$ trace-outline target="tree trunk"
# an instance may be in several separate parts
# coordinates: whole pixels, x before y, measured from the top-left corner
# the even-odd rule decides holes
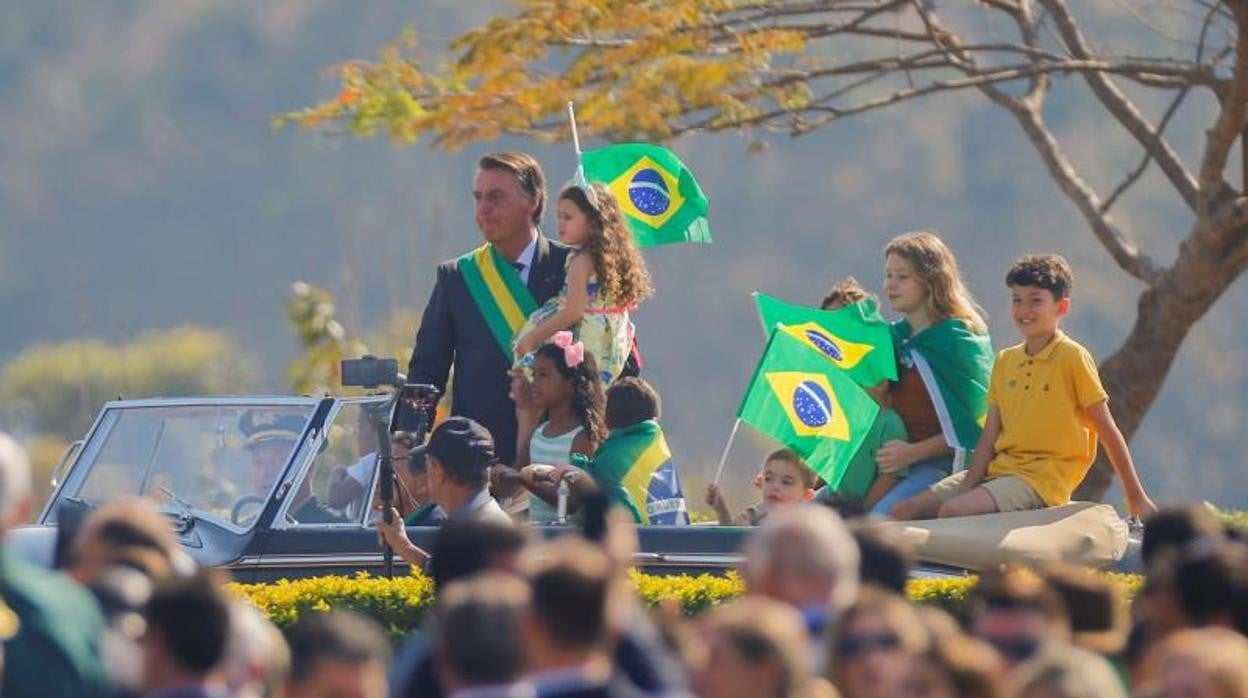
[[[1136,323],[1122,346],[1099,366],[1101,378],[1108,393],[1112,413],[1125,438],[1130,441],[1161,388],[1179,349],[1191,328],[1201,318],[1238,276],[1233,264],[1222,251],[1201,242],[1199,221],[1196,228],[1181,245],[1177,260],[1154,285],[1145,290],[1139,298]],[[1102,501],[1112,481],[1113,469],[1102,449],[1088,474],[1072,496],[1075,500]],[[1132,453],[1136,462],[1149,460],[1148,454]]]

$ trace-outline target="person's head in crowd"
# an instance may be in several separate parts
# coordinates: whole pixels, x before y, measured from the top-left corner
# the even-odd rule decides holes
[[[1144,589],[1137,602],[1154,638],[1182,628],[1217,626],[1248,632],[1248,547],[1220,536],[1207,535],[1197,537],[1180,546],[1171,546],[1157,553],[1149,567]]]
[[[1044,579],[1061,597],[1070,622],[1071,640],[1074,645],[1104,655],[1116,655],[1124,649],[1129,629],[1128,603],[1111,580],[1084,567],[1066,564],[1051,564],[1044,569]]]
[[[390,646],[378,625],[370,619],[350,611],[333,610],[325,613],[316,612],[304,615],[284,633],[290,652],[290,673],[286,686],[286,698],[328,698],[342,696],[365,698],[383,698],[387,692],[386,673],[390,658]]]
[[[413,456],[426,458],[427,482],[431,499],[449,513],[453,512],[487,487],[489,468],[497,462],[492,435],[481,425],[468,417],[449,417],[434,429],[425,445],[413,451]]]
[[[908,317],[923,316],[930,322],[951,318],[961,319],[975,333],[986,333],[986,324],[982,310],[972,296],[963,281],[954,254],[934,232],[921,231],[903,234],[890,241],[885,248],[885,292],[893,310]]]
[[[764,462],[762,473],[762,483],[763,499],[771,512],[776,508],[809,501],[814,497],[817,476],[796,452],[788,448],[781,448],[770,453]]]
[[[427,459],[419,456],[411,457],[414,450],[420,445],[414,432],[401,431],[392,434],[392,453],[396,476],[399,478],[401,488],[411,497],[415,504],[422,505],[431,502],[428,483]]]
[[[606,390],[605,423],[608,430],[627,428],[648,420],[659,420],[661,416],[661,400],[657,391],[644,379],[637,377],[620,377]]]
[[[1028,567],[1011,564],[998,569],[984,570],[971,593],[970,602],[970,628],[972,633],[992,645],[1001,655],[1011,670],[1049,644],[1069,642],[1070,638],[1069,616],[1061,596],[1042,578]]]
[[[266,494],[281,475],[295,444],[303,430],[305,419],[302,415],[261,410],[253,410],[244,413],[239,420],[239,429],[245,439],[245,447],[251,456],[253,489],[256,493]]]
[[[867,299],[878,300],[876,296],[861,285],[854,277],[849,276],[833,284],[826,293],[821,303],[821,309],[830,311],[839,309],[848,305]]]
[[[1169,636],[1151,651],[1146,661],[1143,679],[1138,687],[1140,695],[1179,696],[1190,696],[1202,698],[1242,698],[1248,695],[1248,640],[1242,634],[1223,628],[1204,628],[1179,631]]]
[[[604,389],[594,356],[578,343],[564,347],[553,342],[542,345],[536,351],[532,366],[532,403],[545,414],[554,411],[570,411],[582,427],[594,450],[606,437]]]
[[[746,596],[738,601],[720,607],[708,614],[701,627],[705,657],[692,676],[693,687],[701,698],[787,698],[800,695],[799,691],[809,678],[808,640],[802,616],[788,605],[764,597]]]
[[[30,466],[28,457],[25,451],[14,439],[4,432],[0,432],[0,536],[16,526],[29,520],[32,504]]]
[[[747,539],[742,574],[748,593],[762,595],[790,604],[805,613],[816,615],[823,613],[834,617],[851,603],[859,590],[859,555],[856,543],[845,525],[835,513],[824,507],[789,507],[771,514]]]
[[[847,608],[838,621],[832,634],[829,661],[832,680],[846,698],[888,698],[898,695],[904,687],[911,658],[927,651],[929,642],[915,609],[901,596],[879,588],[867,585],[862,587],[855,601]]]
[[[1010,695],[1019,698],[1127,698],[1127,693],[1122,681],[1108,661],[1100,655],[1077,647],[1060,644],[1051,644],[1037,655],[1018,666],[1009,677],[1007,689]]]
[[[915,558],[912,548],[896,530],[873,525],[863,522],[851,522],[850,529],[858,546],[860,555],[859,577],[863,584],[869,583],[900,594],[904,594],[911,567],[915,564]]]
[[[448,695],[465,689],[506,686],[519,679],[524,669],[524,657],[520,642],[520,626],[531,597],[529,584],[517,575],[498,572],[486,572],[467,579],[451,583],[440,591],[433,615],[435,637],[433,643],[439,678]]]
[[[236,698],[268,698],[281,695],[290,670],[290,652],[281,631],[252,605],[242,601],[233,601],[230,605],[230,626],[223,663],[225,682],[230,695]]]
[[[454,519],[446,522],[439,530],[433,544],[428,570],[436,588],[440,589],[455,581],[468,578],[486,570],[514,572],[520,569],[520,557],[527,542],[525,530],[494,521],[470,519]]]
[[[650,278],[644,259],[633,240],[632,233],[611,190],[601,183],[591,183],[587,186],[569,182],[558,194],[557,217],[559,238],[564,243],[582,250],[589,255],[599,287],[599,295],[614,307],[633,307],[652,294]]]
[[[546,203],[545,176],[537,160],[525,152],[491,152],[479,159],[473,190],[476,205],[475,220],[485,240],[493,244],[511,244],[528,239],[540,223]]]
[[[170,578],[156,587],[145,608],[146,631],[142,639],[144,688],[150,693],[219,687],[222,682],[221,661],[224,655],[230,627],[231,601],[221,587],[219,574],[205,569],[186,578]]]
[[[822,496],[817,496],[816,500],[836,513],[842,520],[849,522],[867,517],[870,513],[863,501],[832,494],[826,494]]]
[[[148,499],[129,496],[119,498],[100,507],[86,517],[73,540],[66,572],[80,583],[88,585],[107,567],[117,564],[128,564],[151,576],[153,581],[158,581],[180,567],[184,555],[172,533],[167,517],[161,514]]]
[[[575,537],[566,536],[535,549],[528,575],[532,595],[530,605],[521,625],[522,641],[529,671],[539,681],[542,674],[559,671],[578,671],[604,682],[609,671],[609,655],[618,599],[620,581],[612,562],[600,547]]]
[[[1140,553],[1146,570],[1152,564],[1160,551],[1174,547],[1181,548],[1189,542],[1197,538],[1206,536],[1219,537],[1223,532],[1223,525],[1206,506],[1195,502],[1164,506],[1148,519],[1145,524],[1140,547]]]
[[[908,665],[901,698],[1000,698],[1004,696],[1004,664],[994,649],[986,643],[963,632],[955,619],[936,606],[921,605],[914,607],[929,640],[926,651],[912,658]]]

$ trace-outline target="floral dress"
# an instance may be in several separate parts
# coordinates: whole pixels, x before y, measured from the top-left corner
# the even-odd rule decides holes
[[[582,342],[586,351],[594,355],[603,383],[607,385],[619,377],[632,350],[634,331],[629,315],[629,308],[616,306],[601,296],[596,275],[591,275],[587,283],[587,304],[581,320],[569,328],[576,340]],[[531,315],[516,335],[517,339],[536,328],[540,323],[560,310],[566,302],[567,286]],[[568,260],[569,265],[574,255],[569,255]]]

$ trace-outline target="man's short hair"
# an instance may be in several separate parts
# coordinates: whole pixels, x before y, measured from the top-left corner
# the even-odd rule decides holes
[[[208,569],[185,578],[173,578],[157,586],[147,604],[144,613],[149,632],[158,631],[173,659],[184,669],[199,675],[205,675],[215,668],[224,654],[230,625],[230,600],[221,587],[219,574]]]
[[[768,573],[782,577],[796,576],[817,581],[828,587],[830,606],[839,612],[851,604],[858,592],[860,559],[857,545],[841,518],[828,508],[813,506],[795,506],[772,511],[761,526],[752,532],[745,544],[746,578]]]
[[[1201,536],[1221,537],[1222,533],[1222,524],[1204,504],[1190,503],[1164,506],[1146,521],[1140,548],[1140,553],[1146,568],[1150,565],[1160,551],[1171,546],[1181,548],[1191,541]]]
[[[518,554],[528,542],[523,528],[508,525],[502,522],[469,518],[448,520],[438,531],[432,547],[429,572],[438,590],[454,581],[467,578],[496,566],[500,559]]]
[[[647,420],[659,419],[661,411],[661,400],[656,390],[646,380],[636,377],[624,377],[617,380],[606,392],[605,420],[609,429],[625,428]]]
[[[291,654],[290,682],[296,685],[304,683],[314,672],[319,661],[328,660],[358,665],[376,662],[385,667],[390,660],[390,646],[377,623],[355,612],[339,610],[306,614],[284,632]]]
[[[487,154],[478,161],[478,170],[502,170],[512,173],[516,178],[522,192],[530,198],[536,200],[537,204],[531,219],[534,225],[539,224],[544,210],[546,195],[546,186],[544,174],[537,160],[529,154],[515,151],[501,151]]]
[[[1010,563],[1000,568],[984,570],[970,594],[973,612],[978,613],[994,609],[1038,612],[1050,620],[1069,627],[1069,615],[1063,598],[1048,582],[1031,569],[1022,565]]]
[[[1073,273],[1068,262],[1063,256],[1056,254],[1025,255],[1015,261],[1007,272],[1006,279],[1006,286],[1028,286],[1048,290],[1057,301],[1069,297],[1073,284]]]
[[[543,546],[530,577],[532,595],[531,608],[552,642],[560,648],[586,650],[600,647],[607,641],[612,592],[615,581],[613,565],[601,548],[570,535]]]
[[[14,513],[31,495],[31,480],[29,459],[25,451],[14,439],[4,432],[0,432],[0,528],[1,530]]]
[[[168,519],[157,510],[150,500],[131,496],[125,496],[102,506],[87,517],[79,531],[79,536],[93,535],[97,542],[114,550],[135,549],[147,550],[163,556],[171,569],[174,564],[174,557],[179,554],[178,544],[170,528]]]
[[[875,295],[865,289],[854,277],[850,276],[832,285],[827,292],[820,305],[821,309],[827,310],[833,306],[840,307],[868,299],[876,299]]]
[[[437,649],[460,680],[470,685],[484,685],[508,683],[519,677],[524,668],[524,657],[520,641],[520,623],[531,599],[529,585],[518,576],[499,572],[487,572],[468,579],[449,584],[439,592],[437,606],[434,613]]]
[[[787,696],[800,694],[800,689],[810,674],[809,645],[806,626],[797,610],[781,602],[759,596],[749,596],[717,608],[706,617],[707,628],[724,638],[736,651],[750,668],[757,669],[769,663],[779,669],[773,695]]]
[[[901,534],[895,529],[885,528],[863,522],[851,522],[850,529],[860,550],[860,581],[864,584],[870,583],[898,594],[904,594],[910,571],[915,561],[913,550]]]

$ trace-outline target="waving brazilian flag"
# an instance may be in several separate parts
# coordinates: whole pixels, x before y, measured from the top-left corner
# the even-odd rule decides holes
[[[793,304],[756,291],[754,297],[765,332],[770,333],[778,324],[787,333],[820,353],[864,387],[871,387],[886,379],[895,381],[898,377],[896,362],[890,328],[880,315],[874,299],[867,299],[830,311]]]
[[[878,404],[843,371],[833,366],[824,353],[786,331],[778,327],[772,334],[737,414],[741,420],[796,451],[818,475],[835,488],[843,477],[847,466],[867,435],[879,410]]]
[[[645,144],[621,144],[584,152],[580,159],[586,181],[603,183],[614,194],[630,225],[636,244],[641,247],[684,242],[711,243],[711,238],[707,217],[708,201],[691,173],[674,153],[662,147]]]

